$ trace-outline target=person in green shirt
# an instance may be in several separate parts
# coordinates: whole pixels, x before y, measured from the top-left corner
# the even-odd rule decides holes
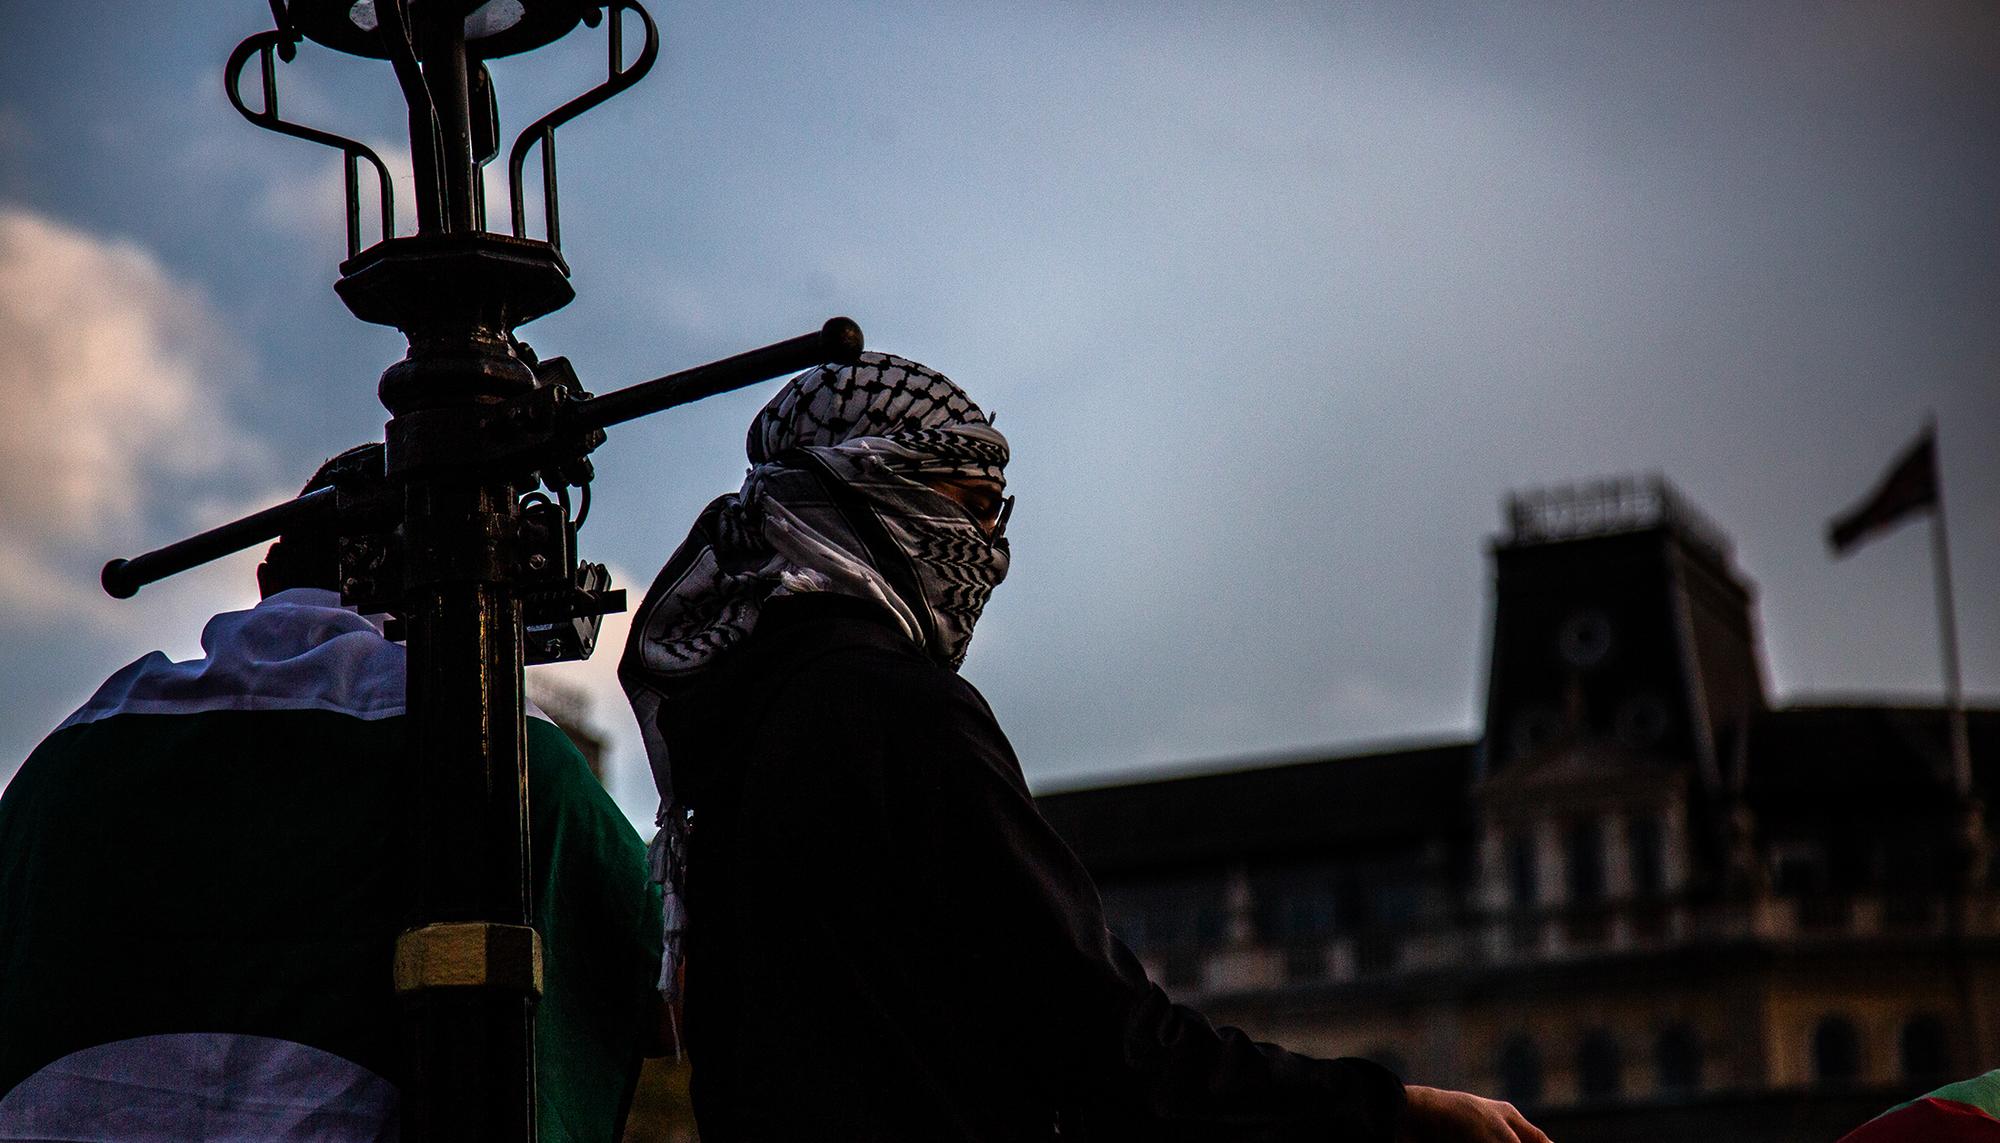
[[[338,598],[331,539],[285,536],[259,570],[262,602],[207,622],[201,659],[175,663],[157,651],[120,670],[31,754],[0,798],[0,1140],[60,1138],[393,1140],[403,1070],[391,968],[412,858],[404,823],[414,768],[405,738],[405,650]],[[564,734],[536,710],[527,724],[534,918],[544,942],[545,985],[536,1020],[540,1139],[616,1140],[636,1082],[640,1058],[658,1039],[659,892],[648,880],[643,844]]]

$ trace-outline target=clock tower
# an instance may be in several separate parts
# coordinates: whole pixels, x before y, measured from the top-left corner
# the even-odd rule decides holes
[[[1693,763],[1706,784],[1727,786],[1737,768],[1748,720],[1765,704],[1752,615],[1753,591],[1732,565],[1729,541],[1660,477],[1643,480],[1622,479],[1516,494],[1506,501],[1509,533],[1493,542],[1494,614],[1483,772],[1489,778],[1517,764],[1576,748],[1665,764]]]
[[[1478,757],[1474,792],[1482,833],[1482,895],[1488,909],[1518,916],[1727,887],[1755,874],[1741,795],[1750,725],[1766,704],[1748,584],[1733,566],[1729,541],[1661,478],[1608,480],[1515,494],[1506,501],[1508,532],[1493,542],[1493,621],[1485,733]]]

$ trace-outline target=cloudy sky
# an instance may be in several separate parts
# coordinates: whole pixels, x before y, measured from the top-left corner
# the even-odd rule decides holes
[[[1662,472],[1729,532],[1758,593],[1769,679],[1782,701],[1855,694],[1934,698],[1939,677],[1926,528],[1910,526],[1836,565],[1823,551],[1825,518],[1861,495],[1934,410],[1938,418],[1969,690],[2000,697],[2000,16],[1987,4],[1749,2],[1711,5],[1361,4],[658,5],[666,42],[652,78],[561,133],[563,236],[579,300],[521,332],[602,391],[854,316],[872,343],[941,368],[997,413],[1015,445],[1014,571],[988,611],[968,664],[1041,788],[1216,760],[1478,733],[1487,619],[1485,551],[1505,491],[1624,472]],[[270,25],[263,2],[190,5],[5,5],[0,19],[0,629],[14,698],[0,713],[0,778],[107,673],[152,647],[195,655],[202,617],[255,598],[246,555],[113,603],[94,587],[100,564],[285,497],[322,457],[381,432],[375,380],[402,351],[400,335],[353,320],[330,289],[343,253],[337,154],[251,128],[223,100],[220,66],[236,41]],[[704,501],[741,481],[741,430],[772,386],[618,429],[604,449],[586,551],[640,590]],[[281,74],[284,113],[400,153],[401,111],[388,68],[307,46]],[[515,128],[596,79],[604,33],[583,28],[554,50],[495,64],[504,124]],[[607,657],[569,672],[599,690],[596,716],[618,743],[613,790],[647,817],[647,780]]]

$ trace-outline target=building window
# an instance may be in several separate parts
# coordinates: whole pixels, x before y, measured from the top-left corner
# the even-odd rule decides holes
[[[1663,833],[1659,819],[1653,816],[1639,816],[1628,822],[1628,845],[1632,892],[1635,897],[1642,899],[1653,899],[1662,896],[1665,890]]]
[[[1322,941],[1334,934],[1337,924],[1346,920],[1339,893],[1342,870],[1333,864],[1314,863],[1261,868],[1252,874],[1252,898],[1256,931],[1261,941],[1276,944]]]
[[[1586,819],[1571,824],[1565,832],[1564,841],[1569,899],[1573,904],[1587,904],[1601,901],[1604,895],[1604,872],[1600,830],[1596,819]]]
[[[1258,925],[1261,934],[1267,941],[1280,942],[1331,936],[1336,924],[1335,893],[1331,887],[1316,888],[1288,885],[1280,887],[1261,887],[1256,897]]]
[[[1543,1092],[1542,1062],[1540,1053],[1531,1039],[1524,1034],[1510,1038],[1501,1049],[1497,1066],[1500,1098],[1522,1108],[1531,1108],[1540,1105]]]
[[[1927,884],[1892,890],[1885,895],[1884,920],[1890,927],[1903,930],[1921,930],[1935,924],[1937,898]]]
[[[1610,1032],[1599,1029],[1586,1034],[1579,1047],[1577,1061],[1579,1093],[1583,1099],[1604,1099],[1616,1097],[1622,1090],[1622,1063],[1617,1042]]]
[[[1180,990],[1192,990],[1200,988],[1203,983],[1205,958],[1198,952],[1177,950],[1168,954],[1164,961],[1162,983],[1165,987]]]
[[[1398,926],[1423,919],[1425,911],[1425,895],[1420,885],[1402,881],[1384,879],[1372,882],[1367,886],[1364,897],[1365,924],[1372,926]]]
[[[1226,885],[1220,877],[1209,877],[1128,882],[1104,886],[1100,891],[1111,930],[1134,949],[1154,953],[1216,947],[1224,943],[1227,931]]]
[[[1689,1095],[1700,1090],[1702,1065],[1700,1041],[1692,1027],[1683,1024],[1671,1026],[1661,1031],[1656,1040],[1654,1052],[1656,1087],[1664,1095]]]
[[[1328,971],[1328,953],[1325,944],[1293,944],[1285,948],[1283,958],[1284,978],[1289,982],[1309,982],[1324,979]]]
[[[1192,943],[1192,932],[1187,911],[1170,902],[1150,902],[1138,916],[1137,922],[1143,947],[1154,949],[1176,948]]]
[[[1903,1026],[1899,1038],[1899,1052],[1902,1077],[1927,1087],[1946,1078],[1950,1071],[1945,1025],[1939,1017],[1923,1013],[1912,1018]]]
[[[1788,840],[1771,843],[1770,850],[1773,888],[1777,893],[1787,896],[1812,896],[1825,894],[1829,888],[1828,862],[1824,846],[1812,840]]]
[[[1861,1047],[1858,1033],[1851,1021],[1842,1016],[1828,1016],[1820,1021],[1815,1029],[1812,1042],[1815,1078],[1819,1083],[1836,1084],[1853,1082],[1859,1078],[1861,1070]]]
[[[1230,914],[1226,905],[1219,903],[1210,903],[1202,906],[1195,915],[1195,939],[1200,946],[1206,948],[1220,947],[1227,942]]]
[[[1392,972],[1397,969],[1400,957],[1400,942],[1396,933],[1388,931],[1375,930],[1363,932],[1357,936],[1355,943],[1356,970],[1359,974],[1373,976]]]
[[[1525,909],[1533,907],[1537,899],[1537,873],[1533,838],[1525,834],[1517,834],[1508,838],[1505,847],[1505,862],[1510,901],[1515,907]]]

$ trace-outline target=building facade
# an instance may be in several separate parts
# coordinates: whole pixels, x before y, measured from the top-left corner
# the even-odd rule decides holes
[[[1881,705],[1771,706],[1764,687],[1752,588],[1733,565],[1729,540],[1663,481],[1614,481],[1510,497],[1506,532],[1493,542],[1491,642],[1484,735],[1476,740],[1043,795],[1040,806],[1096,875],[1113,926],[1172,995],[1258,1036],[1316,1055],[1370,1055],[1414,1081],[1508,1097],[1563,1140],[1832,1139],[1895,1101],[2000,1064],[2000,896],[1982,803],[2000,777],[2000,711],[1970,713],[1971,766],[1955,765],[1945,709]]]

